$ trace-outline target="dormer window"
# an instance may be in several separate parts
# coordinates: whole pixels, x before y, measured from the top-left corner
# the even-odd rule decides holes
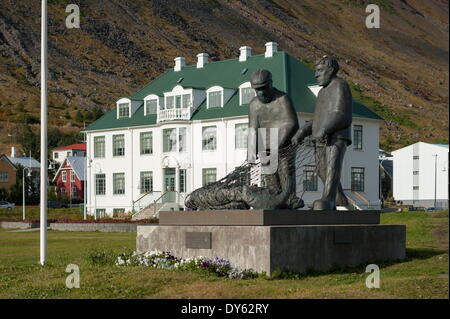
[[[208,93],[208,108],[217,107],[222,107],[222,91],[213,91]]]
[[[256,96],[256,92],[255,91],[251,86],[250,82],[246,82],[242,84],[241,84],[239,88],[239,101],[240,99],[239,105],[248,104],[249,104],[252,99]]]
[[[146,115],[151,114],[156,114],[157,110],[158,100],[156,99],[149,99],[151,100],[147,100],[145,106],[145,113]]]
[[[119,112],[118,117],[121,118],[129,117],[130,115],[130,104],[128,103],[122,103],[118,105],[118,109],[119,107],[118,114]]]

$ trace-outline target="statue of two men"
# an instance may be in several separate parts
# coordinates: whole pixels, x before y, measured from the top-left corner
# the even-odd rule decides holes
[[[300,129],[296,112],[288,95],[272,86],[272,74],[267,70],[257,70],[251,77],[251,85],[257,94],[249,104],[249,126],[247,159],[250,166],[259,159],[261,164],[261,178],[260,185],[245,185],[235,181],[236,170],[219,181],[205,186],[192,192],[186,200],[186,207],[193,209],[247,209],[251,207],[255,209],[296,209],[304,206],[303,201],[296,196],[296,156],[295,145],[303,142],[304,138],[311,135],[314,144],[317,172],[324,185],[322,198],[314,202],[313,210],[335,210],[337,205],[349,205],[340,184],[341,170],[346,147],[351,144],[352,100],[351,92],[345,81],[336,76],[339,68],[336,58],[324,57],[316,63],[315,77],[322,88],[319,92],[313,119]]]
[[[271,73],[266,70],[258,70],[252,75],[251,83],[256,92],[257,97],[250,102],[249,111],[248,161],[252,163],[255,159],[253,150],[257,148],[262,165],[267,165],[266,154],[271,152],[266,148],[269,143],[266,139],[265,148],[255,145],[258,139],[255,135],[256,129],[263,128],[277,128],[279,132],[277,150],[287,146],[291,143],[295,145],[303,142],[304,138],[311,135],[315,150],[315,157],[317,172],[324,185],[322,198],[313,202],[313,210],[335,210],[337,205],[342,206],[347,206],[348,202],[341,185],[340,178],[346,147],[351,144],[352,103],[352,95],[348,84],[336,75],[339,70],[338,61],[332,57],[325,56],[316,63],[315,70],[315,76],[319,85],[323,87],[318,94],[313,120],[309,122],[299,130],[297,116],[290,99],[286,94],[272,87]],[[291,176],[289,189],[292,193],[287,204],[288,207],[295,208],[302,207],[304,203],[295,196],[295,186],[292,190],[292,183],[296,184],[295,177],[291,173],[290,166],[295,165],[295,160],[285,159],[287,164],[280,166],[276,173],[263,176],[264,180],[269,180],[269,187],[283,189],[283,185],[277,181],[286,174]]]

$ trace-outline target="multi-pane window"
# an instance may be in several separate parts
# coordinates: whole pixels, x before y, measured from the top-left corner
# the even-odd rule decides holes
[[[97,218],[101,218],[106,217],[106,209],[98,208],[100,209],[96,209],[96,214]]]
[[[125,138],[123,134],[119,135],[113,135],[113,156],[124,156],[125,154]]]
[[[66,182],[67,180],[67,174],[66,170],[63,170],[62,173],[62,182]]]
[[[189,94],[185,94],[181,97],[183,97],[183,108],[187,108],[191,107],[191,95]]]
[[[71,195],[72,197],[76,197],[77,195],[77,188],[73,186],[72,188],[71,186]]]
[[[174,128],[172,129],[164,129],[163,132],[163,152],[176,152],[177,150],[177,140],[176,129]]]
[[[113,208],[113,216],[116,217],[120,214],[124,214],[125,212],[125,208]]]
[[[151,99],[146,101],[145,111],[147,115],[150,114],[156,114],[158,101],[156,100],[158,99]]]
[[[61,189],[60,187],[60,193],[61,195],[65,195],[66,194],[66,190],[63,186]]]
[[[205,168],[202,170],[203,176],[203,186],[205,186],[216,181],[216,168]]]
[[[8,182],[8,172],[3,171],[1,172],[0,173],[0,182]]]
[[[175,95],[175,108],[181,108],[182,104],[182,97],[181,95],[177,95],[176,97]]]
[[[208,127],[203,127],[202,134],[202,149],[205,150],[216,150],[217,142],[217,131],[216,126],[210,126]]]
[[[152,132],[141,132],[140,135],[140,150],[141,155],[150,154],[152,154],[153,139],[152,138]]]
[[[129,103],[121,103],[123,104],[119,104],[119,118],[128,117],[129,117],[130,114]]]
[[[58,159],[59,158],[59,154],[60,153],[56,152],[54,154],[54,159]]]
[[[244,124],[236,124],[235,127],[235,148],[238,149],[246,149],[247,147],[248,126],[248,124],[246,123],[242,123]]]
[[[413,190],[419,190],[419,186],[413,186]]]
[[[96,136],[98,137],[94,137],[94,157],[97,158],[101,158],[105,157],[105,137],[103,136]]]
[[[167,96],[166,99],[166,109],[173,109],[174,107],[174,96]]]
[[[209,92],[208,95],[208,106],[209,108],[214,107],[221,107],[222,105],[222,92],[220,91],[216,91],[212,92]]]
[[[318,180],[316,171],[315,166],[308,165],[304,165],[304,172],[303,187],[304,191],[317,191],[318,189]]]
[[[362,125],[354,125],[353,128],[353,141],[354,149],[357,150],[362,150],[363,133],[363,129]]]
[[[413,175],[419,175],[419,171],[413,171]]]
[[[114,173],[113,176],[113,194],[125,194],[125,173]]]
[[[186,191],[186,169],[180,169],[179,172],[179,188],[180,193],[185,193]]]
[[[73,170],[71,170],[70,173],[70,181],[73,182],[75,181],[75,174]]]
[[[141,195],[142,193],[146,193],[152,191],[153,191],[153,175],[151,171],[147,171],[145,172],[141,172],[140,175],[141,191]]]
[[[105,174],[96,174],[95,177],[95,194],[98,195],[105,195],[106,191],[106,185]]]
[[[419,160],[419,156],[413,156],[413,160]]]
[[[183,152],[186,151],[186,128],[179,128],[179,152]]]
[[[241,104],[248,104],[256,95],[255,91],[253,88],[249,87],[247,88],[241,88]]]
[[[364,168],[356,167],[352,167],[351,172],[351,187],[352,191],[364,191]]]

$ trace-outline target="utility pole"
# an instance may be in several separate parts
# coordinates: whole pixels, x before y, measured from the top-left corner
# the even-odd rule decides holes
[[[435,158],[435,184],[434,201],[434,208],[436,211],[437,203],[437,156],[439,155],[435,154],[433,155]]]
[[[40,264],[44,265],[47,258],[47,183],[48,179],[47,162],[48,151],[47,150],[47,97],[48,99],[47,92],[47,0],[42,0],[41,3],[41,77],[41,146],[40,191]]]

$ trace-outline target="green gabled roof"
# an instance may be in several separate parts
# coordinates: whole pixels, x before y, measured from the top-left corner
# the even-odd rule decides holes
[[[248,57],[247,61],[241,62],[237,59],[233,59],[208,63],[202,68],[197,68],[196,65],[186,66],[176,73],[172,68],[168,70],[131,96],[130,99],[141,101],[150,94],[161,96],[166,92],[172,91],[173,87],[180,85],[186,88],[198,88],[207,89],[215,85],[227,88],[235,88],[236,92],[223,107],[206,109],[206,100],[201,104],[194,113],[191,120],[201,120],[248,115],[248,105],[239,106],[239,95],[238,88],[242,83],[250,81],[251,74],[258,69],[268,69],[272,74],[274,87],[289,94],[297,112],[313,113],[316,97],[307,86],[315,84],[314,72],[291,56],[284,52],[276,52],[272,58],[265,58],[264,54]],[[85,131],[130,127],[156,124],[156,115],[150,115],[144,116],[143,102],[138,110],[129,118],[116,119],[116,109],[109,111],[102,117],[87,127]],[[353,111],[354,117],[382,120],[379,116],[360,103],[355,101]],[[180,78],[184,79],[179,83],[177,82]]]

